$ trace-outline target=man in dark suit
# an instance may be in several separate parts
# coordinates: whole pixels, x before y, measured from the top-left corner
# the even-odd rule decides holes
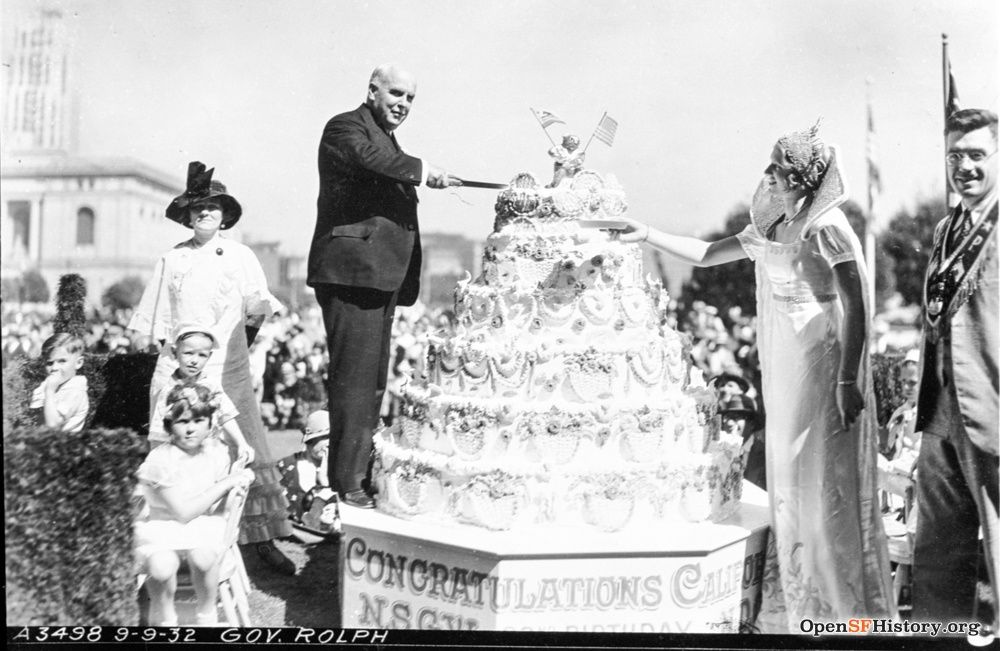
[[[998,512],[998,368],[1000,318],[997,239],[997,115],[989,111],[968,108],[951,114],[946,125],[946,153],[949,181],[962,200],[937,226],[925,284],[922,364],[915,430],[923,433],[916,474],[918,517],[914,556],[913,620],[919,621],[971,621],[975,614],[979,528],[985,545],[985,568],[992,584],[993,602],[997,606]],[[997,615],[980,613],[976,617],[995,628]]]
[[[417,185],[440,188],[461,183],[438,168],[401,151],[393,132],[406,119],[417,91],[413,76],[393,65],[382,65],[372,73],[365,103],[354,110],[333,117],[326,125],[319,145],[318,164],[320,181],[316,226],[309,254],[307,282],[314,289],[323,314],[329,350],[330,482],[345,504],[366,508],[373,506],[366,479],[373,434],[386,384],[392,318],[397,305],[413,305],[419,293],[421,250],[417,217]]]

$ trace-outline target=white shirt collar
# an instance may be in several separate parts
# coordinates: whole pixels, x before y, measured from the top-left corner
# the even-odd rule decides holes
[[[991,193],[978,202],[974,207],[970,207],[963,197],[961,204],[964,209],[968,210],[973,221],[974,222],[982,215],[983,211],[992,207],[997,200],[997,192],[995,188]]]

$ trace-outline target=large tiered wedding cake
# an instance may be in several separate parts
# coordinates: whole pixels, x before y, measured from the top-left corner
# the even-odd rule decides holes
[[[659,281],[643,277],[641,250],[586,222],[615,219],[626,211],[625,195],[618,183],[585,169],[553,188],[541,187],[530,174],[520,173],[497,198],[495,229],[486,242],[481,276],[460,282],[455,292],[456,334],[430,337],[425,376],[404,387],[402,414],[393,425],[376,432],[374,477],[379,510],[406,518],[458,522],[498,529],[586,523],[607,531],[671,521],[719,520],[731,514],[740,501],[742,476],[741,439],[719,433],[715,393],[691,381],[685,338],[666,324],[667,295]]]

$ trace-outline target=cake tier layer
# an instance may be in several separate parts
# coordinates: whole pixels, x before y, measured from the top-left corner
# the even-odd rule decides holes
[[[668,306],[668,297],[659,281],[649,278],[636,285],[588,287],[572,286],[560,289],[497,287],[467,280],[460,281],[455,291],[455,312],[457,322],[471,333],[484,332],[491,338],[544,337],[557,343],[560,339],[602,339],[606,336],[627,339],[649,332],[663,332]]]
[[[405,448],[453,457],[456,463],[502,462],[508,466],[532,468],[573,463],[593,464],[667,461],[680,455],[702,453],[720,435],[714,393],[704,389],[672,392],[660,395],[655,404],[634,397],[622,400],[596,400],[586,404],[561,401],[530,405],[517,398],[484,398],[440,393],[437,388],[407,386],[403,389],[401,413],[398,417],[399,444]]]
[[[647,527],[653,522],[718,521],[730,516],[740,501],[743,467],[739,437],[724,436],[699,453],[678,453],[667,459],[646,462],[626,461],[622,456],[593,454],[584,459],[560,465],[510,462],[491,458],[470,461],[429,450],[407,448],[401,425],[380,430],[375,436],[376,461],[373,473],[379,510],[405,518],[463,523],[493,529],[529,528],[543,524],[589,525],[608,531],[626,530],[630,523]],[[609,441],[600,447],[630,444]]]
[[[542,232],[535,228],[509,229],[489,236],[484,250],[481,283],[493,287],[529,292],[536,289],[567,291],[580,291],[591,288],[623,288],[642,286],[642,253],[637,245],[624,243],[612,238],[606,231],[581,229],[577,226],[557,234]]]
[[[493,231],[498,232],[511,225],[537,225],[582,220],[612,220],[621,217],[627,211],[627,203],[624,191],[612,174],[605,178],[590,170],[583,170],[571,178],[566,179],[555,188],[542,187],[534,176],[528,173],[520,173],[512,179],[509,187],[498,194],[496,205],[496,218]]]
[[[684,354],[684,343],[679,335],[669,331],[665,336],[644,332],[627,339],[609,334],[595,341],[576,334],[553,338],[528,334],[520,338],[469,338],[461,333],[451,338],[431,337],[428,346],[426,379],[446,393],[481,398],[504,397],[517,399],[524,403],[550,404],[554,401],[588,403],[601,400],[618,402],[655,401],[687,384],[689,363]]]

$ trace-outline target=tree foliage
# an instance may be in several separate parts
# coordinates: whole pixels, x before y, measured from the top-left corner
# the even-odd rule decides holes
[[[896,288],[906,304],[920,304],[922,300],[923,284],[932,244],[935,225],[946,215],[945,203],[941,198],[921,201],[912,212],[904,210],[898,212],[880,238],[880,250],[891,260],[894,267]]]
[[[45,279],[39,271],[34,269],[24,271],[19,280],[18,295],[17,300],[26,302],[37,303],[45,303],[49,301],[50,297],[50,290]]]
[[[720,313],[726,313],[731,307],[738,306],[745,315],[756,315],[756,303],[755,299],[756,285],[753,262],[745,258],[739,261],[711,267],[695,268],[687,281],[683,283],[678,303],[681,313],[689,310],[695,301],[702,301],[719,309]],[[749,205],[738,205],[727,217],[723,229],[709,234],[705,239],[711,241],[720,239],[741,232],[750,222]]]
[[[105,291],[101,299],[102,305],[113,310],[122,310],[132,308],[136,306],[140,300],[146,284],[137,276],[132,275],[125,277],[109,286]]]
[[[0,299],[4,302],[16,302],[20,300],[19,295],[21,286],[20,277],[5,277],[0,280]]]
[[[882,306],[888,297],[896,291],[896,284],[894,266],[894,260],[884,254],[879,245],[881,241],[876,237],[874,261],[867,259],[869,252],[865,251],[866,261],[870,274],[874,263],[876,306]],[[859,204],[852,200],[848,200],[840,207],[863,247],[867,230],[867,220],[863,210]]]

